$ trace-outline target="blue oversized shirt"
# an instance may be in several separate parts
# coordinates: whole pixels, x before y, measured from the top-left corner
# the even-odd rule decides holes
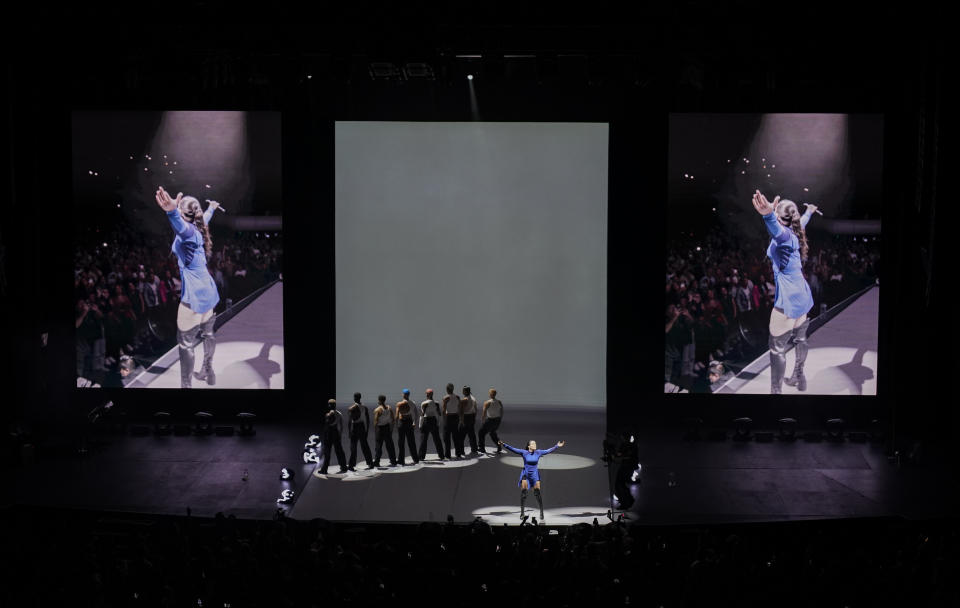
[[[214,281],[208,270],[203,237],[195,225],[185,222],[177,208],[166,213],[175,233],[175,237],[171,248],[177,257],[180,270],[182,287],[181,302],[188,305],[193,312],[203,314],[213,309],[219,301],[219,295]],[[207,224],[212,219],[213,209],[209,208],[204,214],[204,220]]]
[[[808,284],[802,273],[802,263],[798,237],[790,230],[782,226],[778,221],[775,212],[763,216],[766,227],[772,237],[766,253],[771,262],[776,286],[775,307],[781,309],[788,318],[796,319],[807,313],[813,306],[812,295]],[[810,218],[810,212],[806,211],[801,217],[801,225],[805,227]]]

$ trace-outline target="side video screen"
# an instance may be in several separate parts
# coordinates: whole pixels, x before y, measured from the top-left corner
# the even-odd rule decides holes
[[[74,207],[74,312],[76,332],[76,378],[78,387],[283,389],[284,385],[282,180],[281,175],[281,118],[278,112],[211,111],[174,111],[166,112],[75,112],[72,117],[72,160]]]
[[[675,114],[670,116],[667,247],[665,270],[664,330],[664,390],[671,393],[804,394],[876,395],[881,240],[883,121],[879,114]]]

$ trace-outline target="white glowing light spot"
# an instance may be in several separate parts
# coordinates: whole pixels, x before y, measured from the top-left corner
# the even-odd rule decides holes
[[[742,170],[741,173],[743,175],[745,175],[745,170]]]
[[[212,187],[208,184],[205,184],[205,188],[209,189]]]
[[[802,189],[806,192],[810,191],[809,190],[809,189],[805,187]]]
[[[89,170],[88,173],[89,175],[93,175],[93,171],[91,170]]]

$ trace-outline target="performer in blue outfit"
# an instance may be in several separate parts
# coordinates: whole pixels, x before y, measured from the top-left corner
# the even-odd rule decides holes
[[[811,290],[802,272],[802,263],[807,258],[808,249],[805,228],[812,214],[819,211],[816,205],[805,205],[805,212],[801,216],[795,203],[777,196],[771,204],[758,189],[753,196],[753,206],[763,219],[771,238],[767,251],[774,273],[776,288],[775,300],[769,323],[769,342],[771,366],[771,394],[781,394],[782,383],[797,387],[801,391],[805,391],[807,387],[803,369],[808,350],[807,341],[807,331],[809,324],[807,314],[813,305]],[[796,346],[796,359],[792,377],[784,379],[786,364],[786,352],[792,337]]]
[[[538,468],[538,463],[541,456],[551,453],[564,445],[565,441],[561,440],[554,446],[545,450],[537,450],[535,441],[532,440],[528,442],[526,450],[521,450],[499,441],[500,446],[523,457],[524,465],[518,483],[521,490],[521,519],[524,519],[525,503],[529,488],[532,486],[540,508],[540,519],[544,520],[540,478]]]
[[[207,262],[212,250],[212,243],[207,226],[219,204],[212,200],[204,213],[197,199],[179,192],[175,200],[160,186],[155,196],[157,203],[166,213],[175,234],[172,249],[177,258],[181,276],[182,291],[177,318],[179,352],[181,369],[181,388],[190,388],[193,375],[213,386],[216,382],[212,361],[216,344],[214,329],[216,314],[213,309],[220,300],[216,285],[207,268]],[[202,340],[204,348],[203,371],[194,374],[194,348]]]

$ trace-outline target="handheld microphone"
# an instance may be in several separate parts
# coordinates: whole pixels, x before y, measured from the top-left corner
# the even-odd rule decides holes
[[[225,208],[221,206],[220,207],[218,203],[218,207],[215,209],[223,212],[226,212]],[[208,204],[211,203],[216,202],[209,199],[205,199],[205,200]]]

